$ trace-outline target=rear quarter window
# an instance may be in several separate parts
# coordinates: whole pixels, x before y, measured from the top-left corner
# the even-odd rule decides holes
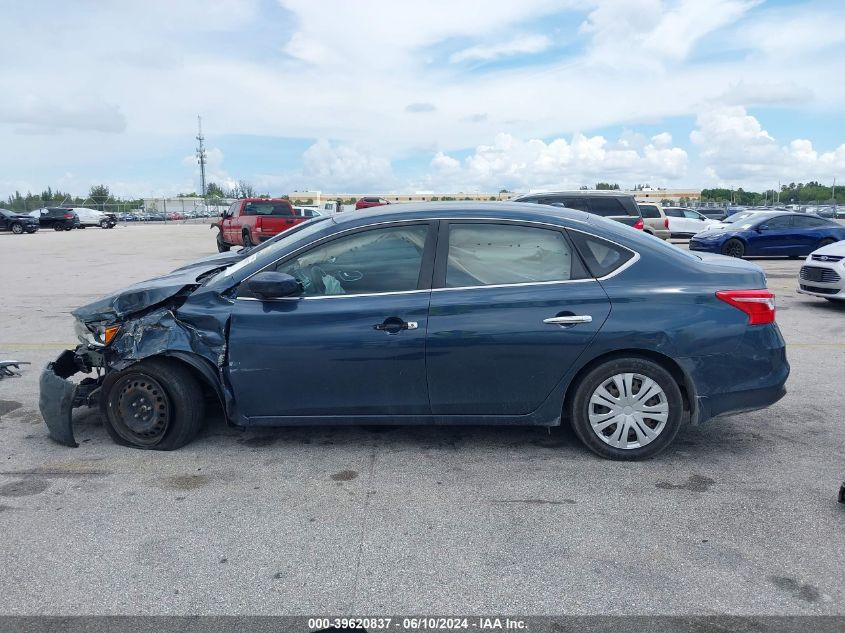
[[[633,251],[593,235],[571,230],[568,233],[593,277],[602,278],[617,270],[636,256]]]
[[[640,204],[639,207],[641,214],[643,218],[660,218],[661,214],[655,205],[646,205]]]
[[[591,212],[597,215],[605,217],[616,216],[639,215],[639,210],[635,208],[629,211],[623,203],[619,199],[611,197],[595,197],[590,200]]]

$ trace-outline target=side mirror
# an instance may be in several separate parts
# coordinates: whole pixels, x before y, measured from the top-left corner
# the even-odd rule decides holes
[[[272,271],[265,271],[256,274],[248,280],[244,284],[246,290],[260,299],[269,299],[287,297],[301,294],[303,290],[302,284],[289,274]]]
[[[758,225],[756,228],[757,232],[760,232],[765,231],[769,229],[768,225],[762,224],[764,225]]]

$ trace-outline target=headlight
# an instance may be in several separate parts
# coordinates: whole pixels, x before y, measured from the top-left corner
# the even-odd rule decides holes
[[[103,347],[110,344],[120,329],[120,325],[92,324],[88,325],[78,320],[75,323],[75,331],[79,340],[83,343],[99,347]]]

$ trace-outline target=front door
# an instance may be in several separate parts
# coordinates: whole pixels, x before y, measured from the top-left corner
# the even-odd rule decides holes
[[[588,276],[564,231],[552,227],[500,222],[450,222],[441,233],[429,314],[427,354],[427,371],[432,413],[443,415],[517,415],[530,413],[539,407],[600,329],[610,311],[610,301],[598,282]]]
[[[327,240],[277,263],[272,269],[294,275],[304,287],[301,297],[267,300],[240,295],[236,301],[230,328],[228,373],[239,411],[246,424],[277,424],[296,423],[295,418],[337,417],[335,423],[354,422],[359,417],[379,417],[388,423],[397,416],[430,414],[425,368],[425,342],[430,294],[431,264],[424,256],[433,249],[437,223],[401,223],[355,231]]]
[[[749,241],[750,248],[745,254],[752,255],[786,255],[793,254],[795,238],[795,232],[792,221],[792,216],[784,215],[767,219],[757,224],[757,230]]]

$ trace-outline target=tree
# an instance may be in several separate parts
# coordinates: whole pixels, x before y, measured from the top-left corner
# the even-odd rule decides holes
[[[102,184],[90,187],[89,196],[98,206],[103,207],[108,202],[111,197],[110,191],[108,187]]]
[[[597,190],[619,190],[620,188],[617,183],[597,182],[595,188]]]
[[[217,183],[213,182],[209,182],[206,189],[208,197],[215,198],[222,198],[226,196],[223,190]]]

